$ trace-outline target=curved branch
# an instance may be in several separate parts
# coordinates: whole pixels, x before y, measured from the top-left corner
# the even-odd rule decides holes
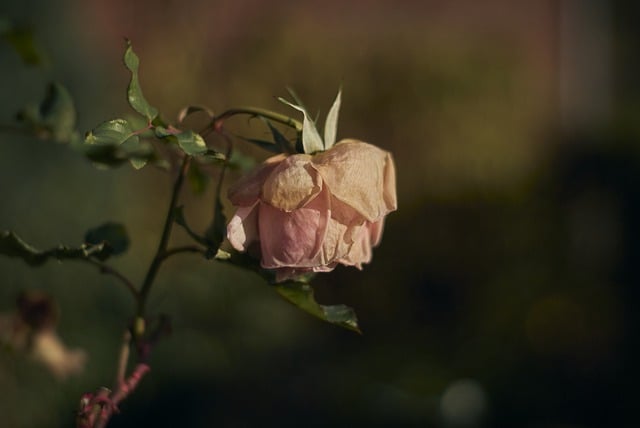
[[[138,299],[138,292],[132,282],[124,275],[114,268],[110,266],[105,263],[92,258],[81,258],[83,259],[78,259],[93,265],[99,269],[100,273],[114,276],[122,282],[133,296],[136,299]]]

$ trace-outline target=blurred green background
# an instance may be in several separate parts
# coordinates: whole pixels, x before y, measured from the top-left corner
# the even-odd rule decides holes
[[[342,267],[313,281],[321,303],[345,303],[356,308],[364,334],[359,336],[314,319],[287,304],[254,275],[188,255],[173,258],[164,266],[150,298],[150,312],[171,314],[174,332],[156,348],[151,361],[152,371],[111,422],[113,427],[373,426],[586,428],[635,426],[638,418],[638,267],[640,252],[640,107],[637,2],[595,0],[317,1],[202,0],[198,1],[28,0],[3,4],[1,15],[31,28],[50,61],[46,68],[26,67],[5,42],[0,47],[0,122],[8,123],[23,105],[41,100],[48,80],[60,80],[75,98],[80,131],[130,111],[124,98],[128,74],[121,61],[125,36],[131,39],[141,59],[140,78],[148,100],[171,118],[186,104],[205,104],[217,111],[236,105],[254,105],[287,112],[275,99],[293,86],[312,111],[327,111],[340,83],[344,90],[338,137],[357,137],[393,152],[397,166],[399,210],[389,216],[382,243],[363,272]],[[131,231],[132,247],[113,263],[139,282],[155,250],[169,196],[170,177],[154,168],[101,171],[64,146],[4,132],[0,136],[0,229],[12,229],[39,248],[80,244],[85,230],[108,220],[123,221]],[[4,427],[71,426],[80,394],[112,383],[120,338],[134,308],[122,286],[86,265],[52,263],[36,270],[17,260],[1,258],[0,263],[0,312],[10,312],[21,289],[45,289],[55,297],[61,310],[59,332],[65,342],[90,353],[84,373],[60,382],[35,363],[7,351],[0,354],[0,424]],[[197,228],[210,222],[212,189],[202,197],[185,194],[186,213]],[[230,125],[259,135],[264,130],[239,118]],[[187,242],[181,231],[175,232],[175,242]]]

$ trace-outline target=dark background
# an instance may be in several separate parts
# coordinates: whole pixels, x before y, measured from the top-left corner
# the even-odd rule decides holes
[[[141,59],[140,78],[148,100],[171,118],[186,104],[205,104],[217,111],[236,105],[253,105],[289,112],[274,99],[292,85],[312,110],[326,113],[340,83],[344,92],[338,137],[356,137],[393,152],[397,166],[399,210],[389,216],[383,242],[363,271],[342,267],[313,281],[322,303],[346,303],[356,309],[364,334],[360,336],[321,322],[288,305],[254,275],[191,256],[175,257],[164,266],[150,298],[150,312],[171,314],[174,332],[152,354],[152,371],[113,419],[112,427],[375,426],[584,428],[636,426],[638,415],[638,283],[640,195],[638,3],[597,0],[531,1],[338,1],[150,1],[104,0],[51,2],[29,0],[3,5],[2,15],[31,27],[50,62],[46,68],[26,68],[6,43],[0,46],[0,118],[7,123],[23,105],[41,99],[48,80],[62,81],[75,98],[81,132],[129,111],[124,97],[128,74],[121,62],[125,36],[131,39]],[[114,264],[138,281],[142,278],[157,244],[170,189],[169,176],[153,168],[98,171],[77,154],[53,142],[0,133],[0,229],[12,229],[38,247],[80,243],[85,230],[110,219],[124,222],[130,231],[133,246]],[[10,312],[20,289],[45,289],[55,297],[62,313],[58,332],[69,346],[84,348],[90,356],[84,372],[61,383],[35,363],[8,351],[0,354],[0,425],[10,427],[70,426],[81,393],[112,383],[120,338],[134,308],[122,286],[88,266],[53,262],[34,271],[18,260],[0,259],[0,312]],[[186,194],[187,215],[198,228],[209,223],[212,189],[201,198]],[[236,129],[262,130],[238,119]],[[180,231],[175,242],[186,242]]]

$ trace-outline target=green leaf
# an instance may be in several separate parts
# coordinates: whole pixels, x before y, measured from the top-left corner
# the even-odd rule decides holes
[[[214,256],[215,260],[233,265],[240,268],[251,271],[256,273],[264,279],[270,284],[274,283],[276,278],[275,271],[262,268],[259,260],[251,256],[245,252],[239,252],[235,250],[226,251],[222,249],[218,249]]]
[[[122,119],[114,119],[102,123],[94,129],[86,134],[84,144],[80,148],[89,159],[98,164],[105,166],[118,166],[127,161],[129,161],[134,168],[139,169],[143,167],[150,161],[156,159],[156,155],[151,144],[141,142],[139,136],[139,131],[134,131],[129,121]]]
[[[38,108],[31,106],[26,107],[17,114],[17,119],[25,124],[30,130],[40,137],[66,143],[74,142],[77,138],[77,133],[75,129],[76,121],[76,112],[72,98],[67,89],[62,85],[56,82],[53,82],[48,85],[45,97]]]
[[[176,134],[171,132],[171,130],[166,130],[166,138],[175,143],[188,155],[193,156],[208,154],[208,149],[204,140],[199,134],[194,132],[191,130],[184,131]]]
[[[131,79],[127,91],[128,101],[131,107],[136,111],[147,118],[149,122],[153,121],[158,115],[158,110],[150,105],[145,98],[142,92],[139,81],[138,73],[139,63],[139,59],[133,50],[131,43],[128,39],[124,57],[124,64],[131,73]]]
[[[282,283],[274,283],[276,276],[275,270],[264,269],[260,265],[260,261],[245,252],[239,252],[235,250],[226,251],[220,248],[215,254],[215,260],[226,263],[248,270],[255,272],[271,284],[282,297],[299,308],[320,319],[339,326],[356,332],[361,333],[358,324],[357,317],[353,309],[345,305],[322,305],[316,302],[313,289],[308,283],[297,281],[290,281]]]
[[[91,245],[93,244],[85,244],[78,248],[70,248],[62,245],[48,250],[42,251],[38,250],[24,241],[18,236],[12,232],[8,231],[0,232],[0,255],[21,259],[31,266],[41,266],[51,258],[61,260],[85,259],[92,257],[104,258],[108,256],[110,250],[103,244]]]
[[[42,66],[47,64],[47,59],[43,52],[34,39],[33,32],[29,29],[16,27],[5,18],[0,18],[0,38],[4,39],[19,55],[24,64],[34,66]]]
[[[109,251],[109,255],[118,255],[123,253],[128,249],[130,242],[126,228],[120,223],[108,222],[89,230],[85,233],[85,243],[92,245],[105,245]]]
[[[327,116],[325,124],[324,137],[324,146],[325,150],[330,149],[335,143],[337,132],[337,126],[339,113],[341,102],[341,89],[340,89],[334,102]]]
[[[197,195],[201,195],[206,189],[207,185],[209,181],[209,176],[203,172],[201,166],[194,162],[189,169],[188,173],[187,178],[191,186],[192,191]]]
[[[82,149],[84,155],[98,166],[103,167],[116,167],[121,165],[128,160],[128,155],[119,146],[113,145],[97,145],[93,146],[83,146]]]
[[[256,159],[254,157],[244,154],[238,150],[234,150],[231,154],[228,160],[227,164],[229,168],[246,172],[251,170],[255,167],[256,163]]]
[[[85,135],[85,143],[89,145],[120,145],[131,139],[133,141],[128,144],[138,143],[139,139],[138,135],[134,133],[133,129],[127,120],[123,119],[114,119],[102,123]]]
[[[40,114],[46,127],[51,130],[54,139],[58,141],[70,141],[75,132],[76,118],[76,112],[72,98],[67,89],[59,83],[54,82],[49,84],[46,96],[40,107]]]
[[[274,285],[278,293],[284,298],[296,306],[314,316],[328,322],[356,332],[361,333],[358,324],[357,318],[354,310],[346,305],[330,305],[332,306],[321,305],[316,302],[313,289],[309,284],[292,281]]]

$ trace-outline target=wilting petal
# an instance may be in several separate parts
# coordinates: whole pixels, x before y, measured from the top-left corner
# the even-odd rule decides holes
[[[286,158],[286,154],[281,154],[268,159],[255,170],[241,178],[228,189],[228,196],[230,201],[236,206],[252,206],[260,198],[263,184],[276,167]]]
[[[278,165],[264,183],[262,195],[262,200],[267,203],[275,207],[285,211],[291,211],[303,206],[318,195],[322,189],[322,183],[317,171],[309,166],[311,157],[308,155],[292,155]]]
[[[321,249],[326,233],[329,216],[329,200],[327,192],[322,192],[319,196],[305,206],[291,212],[285,212],[265,203],[260,203],[259,214],[259,230],[262,255],[261,265],[265,268],[294,267],[304,268],[314,266],[313,260]]]
[[[380,243],[384,227],[384,218],[379,220],[368,225],[370,241],[372,247],[376,247]]]
[[[340,223],[346,226],[350,226],[358,224],[362,224],[366,219],[362,214],[346,203],[334,197],[331,197],[331,217]]]
[[[258,203],[254,203],[254,205],[249,207],[239,207],[229,223],[227,227],[227,237],[232,246],[239,251],[246,251],[250,244],[259,239],[258,230],[258,206],[257,208]]]
[[[343,264],[356,267],[361,270],[363,263],[369,263],[372,257],[370,235],[368,226],[365,222],[365,224],[350,229],[345,236],[345,239],[353,242],[347,254],[337,261]]]
[[[395,211],[397,208],[396,181],[395,165],[392,157],[390,153],[387,153],[385,161],[384,178],[384,183],[383,196],[388,212]]]
[[[334,262],[337,258],[341,258],[348,253],[351,244],[345,241],[345,234],[347,231],[347,226],[331,218],[329,222],[322,248],[321,257],[317,264],[321,266]]]
[[[375,221],[390,212],[384,197],[385,189],[385,167],[389,156],[387,152],[367,143],[354,140],[342,140],[331,149],[315,156],[312,161],[314,166],[319,172],[324,182],[333,196],[352,207],[370,221]],[[389,190],[389,200],[393,200],[390,187]],[[395,171],[392,167],[390,172]]]

